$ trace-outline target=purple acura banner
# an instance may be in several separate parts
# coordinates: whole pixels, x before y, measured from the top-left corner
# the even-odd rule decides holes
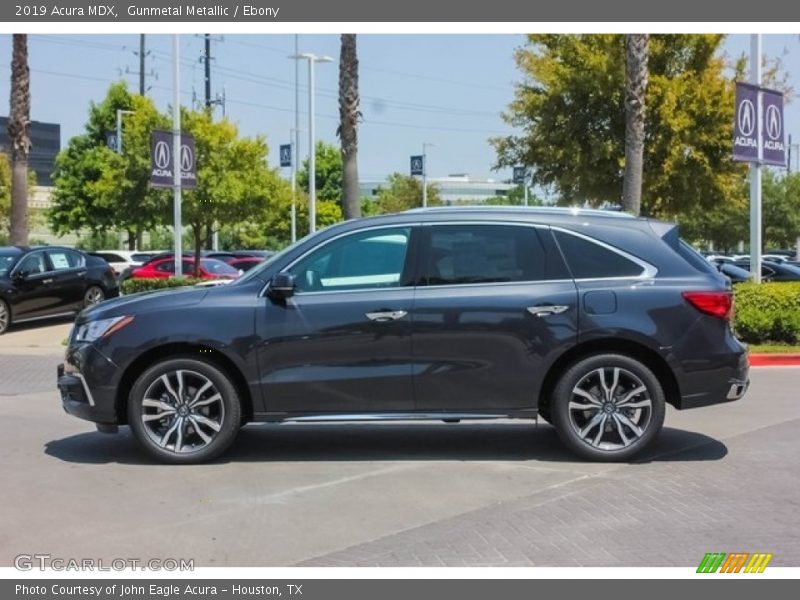
[[[734,145],[733,158],[738,161],[757,162],[759,157],[758,120],[757,112],[758,100],[758,88],[748,84],[736,83],[734,129]]]
[[[786,167],[786,151],[784,127],[783,94],[772,90],[762,90],[762,142],[763,146],[762,157],[764,164]]]

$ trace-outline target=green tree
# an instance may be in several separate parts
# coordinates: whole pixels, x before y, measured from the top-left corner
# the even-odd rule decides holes
[[[516,52],[516,61],[524,77],[504,118],[523,133],[491,140],[498,154],[498,167],[519,164],[534,165],[534,183],[555,188],[562,203],[619,203],[622,197],[625,148],[625,36],[615,35],[530,35],[527,45]],[[724,76],[725,63],[721,53],[722,35],[650,35],[647,84],[642,209],[645,214],[667,217],[698,207],[709,208],[742,196],[741,181],[746,166],[732,162],[733,82]]]
[[[107,230],[118,229],[128,231],[128,247],[133,250],[141,233],[163,222],[167,214],[170,198],[168,191],[150,186],[150,150],[152,129],[169,128],[169,119],[157,111],[151,100],[143,96],[130,94],[125,83],[112,84],[103,102],[91,104],[84,134],[70,138],[66,148],[57,156],[54,177],[53,207],[49,213],[51,227],[57,233],[78,232],[88,229],[94,237]],[[123,151],[120,155],[106,145],[107,132],[115,131],[117,110],[134,111],[123,118]]]
[[[12,176],[10,162],[6,154],[0,152],[0,239],[2,239],[2,244],[5,244],[7,239],[6,234],[7,234],[10,221],[11,197]]]
[[[366,215],[374,215],[400,212],[422,206],[423,189],[421,180],[414,177],[398,173],[394,173],[388,176],[386,188],[382,186],[378,189],[375,199],[362,199],[362,212]],[[428,184],[428,191],[427,198],[429,207],[442,205],[437,186],[433,184]]]
[[[763,174],[762,187],[763,211],[763,235],[766,247],[794,248],[798,237],[800,237],[800,173],[785,174],[769,169],[765,169]]]
[[[521,184],[508,191],[506,195],[492,197],[485,200],[484,204],[488,205],[509,206],[520,206],[524,205],[524,190]],[[538,197],[529,189],[528,206],[542,206],[544,203],[542,199]]]
[[[343,191],[343,168],[341,151],[335,146],[318,140],[316,147],[315,158],[315,170],[316,196],[317,200],[337,202],[341,207]],[[309,183],[308,160],[304,160],[297,174],[297,181],[300,188],[307,194],[309,193]]]
[[[196,145],[197,187],[183,194],[183,220],[193,231],[195,256],[199,257],[205,237],[202,233],[211,231],[215,223],[233,223],[250,220],[258,224],[267,207],[285,206],[286,211],[277,218],[288,221],[288,208],[291,195],[289,186],[267,163],[268,147],[263,137],[250,138],[240,137],[236,125],[227,119],[213,121],[209,111],[183,111],[181,117],[182,129],[194,136]]]
[[[708,208],[698,207],[683,211],[676,220],[680,227],[680,233],[682,237],[698,247],[709,248],[713,245],[714,250],[720,252],[731,252],[735,251],[740,241],[749,239],[749,228],[748,203],[743,194],[731,201],[723,202],[716,206]]]

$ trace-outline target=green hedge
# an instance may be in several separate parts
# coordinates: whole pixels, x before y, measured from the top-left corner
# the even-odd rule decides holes
[[[124,281],[121,285],[121,293],[127,295],[145,291],[158,290],[193,285],[204,280],[195,278],[184,278],[180,279],[172,278],[167,279],[147,278],[132,278]]]
[[[800,282],[777,282],[758,284],[747,283],[735,285],[735,316],[734,325],[737,336],[748,343],[763,343],[767,342],[795,344],[800,343]]]

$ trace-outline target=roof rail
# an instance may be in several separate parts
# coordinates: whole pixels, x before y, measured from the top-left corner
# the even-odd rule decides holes
[[[489,205],[470,205],[468,206],[441,206],[421,208],[416,208],[405,211],[407,213],[445,212],[454,211],[499,212],[512,211],[525,212],[543,214],[547,214],[599,216],[616,218],[635,219],[636,217],[627,213],[618,211],[610,210],[574,207],[544,206]]]

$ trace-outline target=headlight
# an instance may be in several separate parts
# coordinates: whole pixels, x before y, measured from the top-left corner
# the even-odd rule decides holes
[[[102,337],[106,337],[121,329],[133,321],[133,316],[122,316],[118,317],[91,321],[81,324],[77,328],[74,340],[80,342],[92,342]]]

